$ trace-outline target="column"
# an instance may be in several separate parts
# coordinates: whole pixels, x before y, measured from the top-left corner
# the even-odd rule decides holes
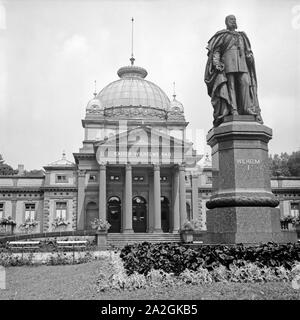
[[[77,204],[77,229],[80,230],[84,230],[84,219],[85,221],[84,213],[84,209],[85,189],[85,179],[86,171],[84,170],[78,170],[78,185]],[[49,216],[49,208],[45,208],[44,212],[47,211]]]
[[[131,165],[127,164],[126,163],[125,170],[125,216],[123,220],[123,233],[131,233],[133,232],[132,225],[132,169]]]
[[[178,233],[178,232],[180,228],[180,220],[179,201],[179,172],[177,167],[175,168],[174,169],[173,188],[173,233]]]
[[[180,214],[180,225],[181,227],[187,218],[186,209],[186,196],[185,177],[185,167],[184,165],[180,165],[179,168],[179,194],[180,202],[179,200]]]
[[[99,219],[106,221],[106,165],[102,164],[100,165],[99,180]]]
[[[154,165],[154,181],[153,185],[154,191],[153,189],[154,199],[154,232],[162,232],[161,227],[161,196],[160,177],[160,169],[159,165]]]
[[[192,177],[192,219],[196,219],[199,218],[198,198],[198,176],[197,174],[193,174]]]

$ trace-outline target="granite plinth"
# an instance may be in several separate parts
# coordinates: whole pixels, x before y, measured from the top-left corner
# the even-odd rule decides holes
[[[209,210],[207,214],[207,226],[209,243],[226,243],[230,244],[239,243],[257,243],[273,241],[283,243],[288,238],[296,241],[296,234],[283,235],[280,226],[280,214],[279,209],[275,209],[279,202],[271,190],[268,153],[268,143],[272,136],[272,130],[266,126],[256,122],[254,116],[237,115],[225,117],[224,122],[218,127],[211,129],[207,136],[207,143],[212,147],[212,183],[213,193],[206,205]]]
[[[231,118],[239,119],[234,121],[226,121],[218,127],[211,130],[207,136],[207,142],[212,148],[212,156],[213,192],[212,199],[226,197],[261,197],[274,199],[271,189],[269,170],[268,149],[268,142],[272,136],[272,130],[269,128],[254,121],[239,121],[244,116],[231,116]],[[253,117],[247,115],[247,119]]]
[[[272,241],[278,243],[293,242],[297,242],[296,232],[282,233],[280,226],[280,212],[278,208],[258,207],[227,207],[225,208],[217,208],[207,211],[207,231],[208,243],[216,244],[217,243],[227,244],[242,243],[246,244],[265,243]]]

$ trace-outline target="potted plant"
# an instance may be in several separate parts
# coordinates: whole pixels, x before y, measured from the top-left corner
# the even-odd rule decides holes
[[[286,216],[281,219],[281,224],[283,229],[294,230],[295,228],[295,226],[297,222],[298,218],[293,217],[290,215]]]
[[[64,230],[68,225],[69,224],[71,223],[61,218],[57,217],[57,219],[56,217],[52,223],[53,228],[56,229],[60,227],[63,227]]]
[[[10,216],[6,218],[4,217],[0,219],[0,226],[4,227],[5,228],[5,232],[11,232],[9,233],[13,234],[14,227],[16,226],[16,222],[13,220],[11,216]]]
[[[186,220],[183,224],[181,229],[180,232],[183,242],[187,243],[191,243],[193,242],[194,224],[192,221]]]
[[[28,220],[27,219],[24,223],[19,226],[20,229],[26,233],[30,233],[35,229],[38,224],[38,222],[34,220],[32,221]]]
[[[106,220],[96,218],[95,220],[91,222],[91,225],[92,229],[96,230],[96,238],[97,246],[101,248],[106,247],[107,243],[107,232],[111,226],[111,224]]]

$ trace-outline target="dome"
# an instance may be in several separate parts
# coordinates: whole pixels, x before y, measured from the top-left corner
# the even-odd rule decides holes
[[[85,109],[94,109],[96,108],[103,109],[102,105],[99,99],[95,97],[89,101],[87,105],[87,108]]]
[[[179,112],[183,112],[183,104],[177,100],[176,101],[176,96],[174,93],[173,97],[173,101],[171,101],[170,106],[170,108],[174,111]]]
[[[170,101],[166,94],[155,84],[144,79],[148,75],[147,71],[143,68],[132,65],[130,66],[123,67],[118,70],[118,76],[121,78],[109,84],[104,88],[100,92],[97,96],[104,108],[123,107],[129,106],[136,107],[148,107],[166,110],[170,108]]]
[[[97,93],[94,93],[94,98],[89,101],[87,105],[86,110],[87,113],[98,114],[102,112],[103,114],[103,106],[98,98],[96,98]]]

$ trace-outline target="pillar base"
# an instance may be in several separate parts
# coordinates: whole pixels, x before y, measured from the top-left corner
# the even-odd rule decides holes
[[[162,229],[155,229],[154,228],[153,233],[163,233]]]
[[[134,233],[133,229],[125,229],[121,232],[124,233]]]
[[[280,222],[280,213],[279,209],[267,207],[224,207],[222,208],[215,208],[207,212],[207,242],[213,244],[235,244],[239,243],[248,244],[254,244],[272,242],[280,243],[293,242],[297,242],[297,234],[291,232],[285,234],[281,231]]]

